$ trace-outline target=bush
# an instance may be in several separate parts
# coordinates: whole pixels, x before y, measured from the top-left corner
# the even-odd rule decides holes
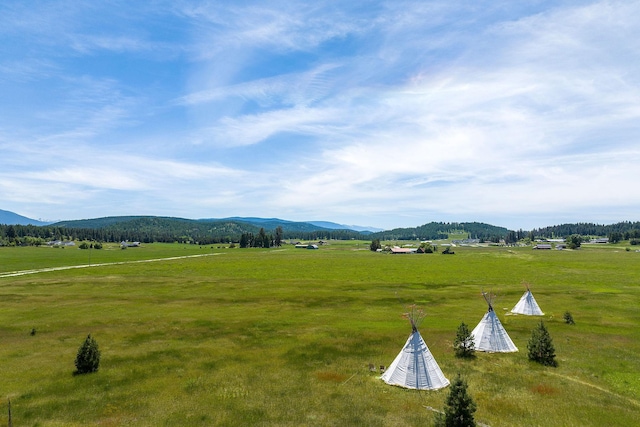
[[[95,372],[98,370],[100,361],[100,352],[96,340],[89,334],[84,342],[78,350],[75,362],[76,370],[76,374],[82,374]]]
[[[563,316],[565,323],[570,324],[575,324],[574,320],[570,312],[566,311]]]
[[[576,249],[580,247],[583,240],[582,236],[575,234],[566,238],[567,247],[570,249]]]
[[[539,324],[533,331],[532,335],[528,343],[528,356],[529,360],[534,361],[543,365],[555,367],[557,363],[555,359],[555,350],[550,335],[543,322],[541,320]]]
[[[450,392],[446,399],[445,404],[444,414],[439,414],[436,416],[435,427],[472,427],[477,426],[473,415],[476,410],[476,405],[471,397],[467,392],[467,383],[458,374],[456,378],[450,386]]]
[[[89,244],[86,242],[84,242],[79,245],[79,249],[89,249]]]
[[[453,344],[456,357],[463,358],[471,358],[475,356],[475,345],[473,337],[466,324],[463,321],[458,328],[457,332],[456,337]]]

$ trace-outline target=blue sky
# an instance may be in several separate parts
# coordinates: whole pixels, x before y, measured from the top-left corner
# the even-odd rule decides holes
[[[518,230],[572,222],[610,223],[640,219],[640,3],[624,1],[313,1],[148,1],[39,1],[9,1],[0,2],[0,208],[38,219],[76,219],[123,215],[156,215],[203,219],[236,216],[277,217],[290,220],[323,220],[384,228],[411,227],[434,221],[481,221]]]

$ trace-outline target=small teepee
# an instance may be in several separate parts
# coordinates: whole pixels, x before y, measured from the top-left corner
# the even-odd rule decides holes
[[[479,351],[494,352],[517,352],[518,348],[514,344],[499,320],[493,308],[492,301],[492,297],[483,291],[482,293],[488,305],[488,310],[480,322],[471,333],[474,339],[475,346],[475,350]]]
[[[518,302],[511,311],[511,313],[519,314],[536,316],[540,316],[544,315],[544,314],[537,303],[530,290],[528,284],[525,283],[526,291]]]
[[[435,390],[446,387],[450,384],[449,380],[445,377],[420,334],[417,328],[424,316],[423,310],[419,310],[412,306],[410,312],[406,314],[412,326],[412,331],[403,348],[388,368],[380,378],[388,384],[411,389],[424,390]]]

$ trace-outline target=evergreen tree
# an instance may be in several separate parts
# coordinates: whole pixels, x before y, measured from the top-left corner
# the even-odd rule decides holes
[[[540,321],[539,325],[533,330],[532,335],[528,343],[528,356],[529,360],[537,362],[543,365],[555,367],[557,363],[555,359],[555,350],[549,333],[543,322]]]
[[[76,373],[81,374],[95,372],[99,369],[100,353],[96,340],[89,334],[84,342],[78,350],[75,362],[76,369]]]
[[[475,427],[476,425],[473,414],[476,410],[476,405],[467,391],[468,386],[466,381],[461,378],[459,373],[450,386],[450,391],[445,402],[444,415],[440,414],[436,419],[436,427]]]
[[[470,358],[474,357],[475,350],[475,346],[474,339],[466,324],[463,322],[459,325],[456,336],[453,343],[456,356],[462,358]]]
[[[573,234],[565,239],[568,248],[571,249],[576,249],[580,247],[583,240],[581,236],[577,234]]]
[[[275,233],[274,246],[279,247],[281,246],[284,232],[283,233],[283,228],[280,226],[279,226],[275,229]]]
[[[266,234],[264,228],[260,228],[258,236],[256,240],[255,239],[255,243],[254,247],[268,248],[269,246],[270,240]]]
[[[372,251],[376,251],[380,249],[381,249],[381,244],[379,239],[373,239],[370,245],[370,250]]]

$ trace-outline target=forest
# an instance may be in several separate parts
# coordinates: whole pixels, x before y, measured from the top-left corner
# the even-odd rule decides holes
[[[31,225],[0,225],[0,245],[19,245],[36,246],[45,244],[50,241],[61,240],[106,242],[138,241],[144,243],[172,243],[177,242],[203,245],[229,243],[259,242],[267,239],[254,239],[254,236],[269,236],[271,242],[275,242],[276,229],[278,242],[291,239],[302,240],[378,240],[382,241],[405,240],[432,240],[447,239],[450,234],[466,234],[467,238],[488,242],[503,242],[510,244],[523,240],[560,238],[565,239],[571,235],[608,237],[612,243],[625,240],[636,242],[640,239],[640,222],[627,221],[609,225],[602,225],[590,223],[563,224],[526,231],[521,229],[516,231],[479,222],[432,222],[413,228],[400,228],[374,233],[346,230],[328,229],[306,223],[272,220],[254,223],[234,219],[218,220],[195,220],[167,217],[131,217],[108,217],[88,220],[70,221],[41,226]],[[267,244],[263,243],[255,245],[263,247]]]
[[[136,241],[144,243],[172,243],[176,242],[205,245],[223,243],[240,242],[243,235],[259,235],[263,232],[274,233],[280,225],[276,225],[271,231],[243,221],[208,221],[161,217],[111,217],[95,220],[73,221],[44,226],[22,225],[0,225],[0,245],[21,245],[36,246],[45,244],[50,241],[60,240],[109,242]],[[331,230],[318,227],[310,231],[302,231],[292,223],[284,223],[292,228],[285,228],[279,236],[282,239],[297,239],[304,240],[333,239],[338,240],[363,239],[364,234],[351,230]]]

